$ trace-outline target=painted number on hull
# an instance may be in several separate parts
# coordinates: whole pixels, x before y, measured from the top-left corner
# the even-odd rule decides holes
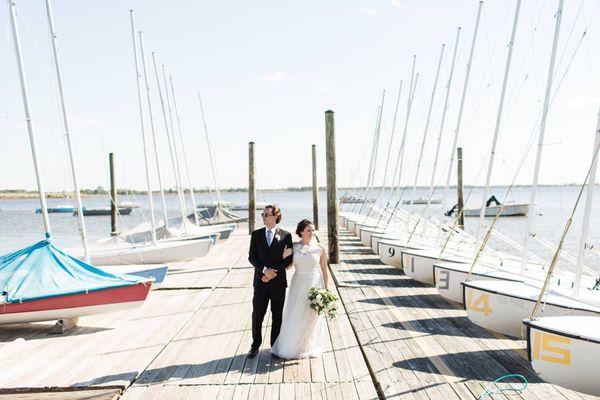
[[[445,270],[439,270],[438,279],[438,289],[442,289],[447,290],[449,289],[449,272]]]
[[[473,291],[469,290],[467,293],[467,308],[473,311],[481,312],[486,316],[491,315],[492,311],[489,305],[489,294],[485,293],[474,299]]]
[[[395,249],[393,247],[389,247],[388,249],[388,253],[390,257],[394,257],[395,255]]]
[[[566,365],[570,365],[571,361],[571,351],[565,347],[571,344],[571,339],[546,332],[535,331],[534,337],[533,358],[539,360]]]

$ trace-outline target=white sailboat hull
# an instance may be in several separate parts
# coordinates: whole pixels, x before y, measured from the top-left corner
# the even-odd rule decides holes
[[[433,264],[439,259],[440,248],[434,247],[428,250],[412,249],[405,249],[402,253],[402,262],[405,274],[413,279],[430,285],[434,285],[435,281]],[[458,256],[454,257],[446,255],[441,260],[446,261],[467,262],[467,259]]]
[[[200,239],[196,240],[168,241],[164,242],[160,241],[155,244],[148,244],[137,246],[120,247],[103,249],[91,249],[90,253],[91,263],[95,265],[145,264],[155,264],[171,262],[186,261],[206,256],[212,245],[212,239]]]
[[[493,281],[477,281],[463,282],[465,306],[468,318],[477,325],[489,330],[517,338],[521,338],[523,328],[522,321],[529,317],[541,289],[523,282]],[[560,295],[549,291],[539,314],[540,317],[569,316],[600,316],[600,308],[575,300]]]
[[[524,216],[528,214],[529,208],[529,203],[516,203],[514,204],[505,204],[500,214],[501,217],[516,216]],[[486,217],[495,217],[500,210],[501,206],[496,205],[492,206],[486,207],[485,214]],[[480,209],[465,209],[463,213],[465,217],[480,217]]]
[[[600,381],[597,374],[591,371],[597,371],[598,361],[600,357],[600,338],[598,334],[600,330],[600,317],[547,317],[531,321],[525,320],[528,357],[536,373],[545,381],[573,390],[595,396],[600,396]]]
[[[441,296],[446,299],[460,304],[464,304],[462,283],[467,279],[468,274],[471,264],[447,262],[434,263],[433,267],[434,271],[434,285]],[[474,281],[485,280],[504,280],[523,281],[518,275],[510,274],[496,269],[486,268],[477,268],[477,272],[471,274],[470,280]]]
[[[373,245],[372,242],[372,238],[374,234],[383,234],[387,231],[384,228],[371,226],[373,227],[363,227],[360,231],[360,238],[361,242],[364,246],[371,247],[372,249]]]
[[[424,245],[416,241],[406,244],[406,239],[401,240],[383,240],[378,242],[379,249],[378,253],[381,260],[384,264],[396,267],[396,268],[403,269],[404,265],[403,264],[402,251],[406,249],[419,249],[425,247]]]
[[[379,243],[383,241],[405,240],[405,235],[398,233],[371,233],[371,248],[375,254],[379,255],[380,248]]]

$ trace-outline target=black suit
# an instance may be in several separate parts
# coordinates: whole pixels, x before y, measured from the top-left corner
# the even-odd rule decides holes
[[[255,268],[253,283],[254,288],[252,322],[252,332],[253,338],[252,349],[258,349],[262,342],[262,324],[270,299],[272,316],[271,339],[271,345],[273,345],[280,331],[287,284],[286,275],[286,268],[293,262],[293,255],[283,259],[284,246],[291,249],[293,245],[291,234],[277,227],[269,247],[266,237],[266,228],[262,228],[252,232],[248,260]],[[277,269],[277,276],[268,282],[262,282],[263,267]]]

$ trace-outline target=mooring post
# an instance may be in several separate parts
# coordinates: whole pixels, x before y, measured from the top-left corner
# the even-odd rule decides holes
[[[457,205],[458,224],[461,229],[464,229],[464,217],[463,210],[464,206],[463,193],[463,173],[462,168],[463,166],[462,149],[463,148],[459,147],[457,149],[457,194],[458,198]]]
[[[314,143],[312,146],[312,184],[313,206],[313,222],[316,230],[319,230],[318,199],[318,192],[317,173],[316,150],[316,146]]]
[[[248,191],[249,195],[248,204],[248,216],[249,233],[251,234],[255,228],[256,218],[256,198],[255,175],[254,148],[255,143],[253,142],[249,142],[249,187]]]
[[[118,212],[117,203],[117,197],[115,177],[114,160],[114,153],[109,153],[109,162],[110,184],[110,191],[111,223],[111,235],[116,235],[117,231],[116,227],[117,221],[117,210]]]
[[[338,225],[338,210],[337,197],[336,174],[335,136],[334,123],[334,112],[329,110],[325,112],[326,144],[326,159],[327,181],[327,214],[328,234],[329,264],[337,264],[339,260]]]

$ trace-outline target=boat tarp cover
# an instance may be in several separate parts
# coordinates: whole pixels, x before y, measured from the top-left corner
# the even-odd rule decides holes
[[[135,276],[123,274],[113,274],[79,260],[63,252],[46,239],[30,246],[5,255],[0,256],[0,293],[4,298],[3,303],[12,303],[87,292],[119,287],[129,286],[150,280]]]
[[[199,217],[199,225],[211,225],[227,223],[231,223],[244,222],[248,220],[248,218],[241,217],[232,213],[225,208],[219,205],[205,208],[200,208],[197,210]],[[195,220],[193,214],[188,216],[191,222]]]

